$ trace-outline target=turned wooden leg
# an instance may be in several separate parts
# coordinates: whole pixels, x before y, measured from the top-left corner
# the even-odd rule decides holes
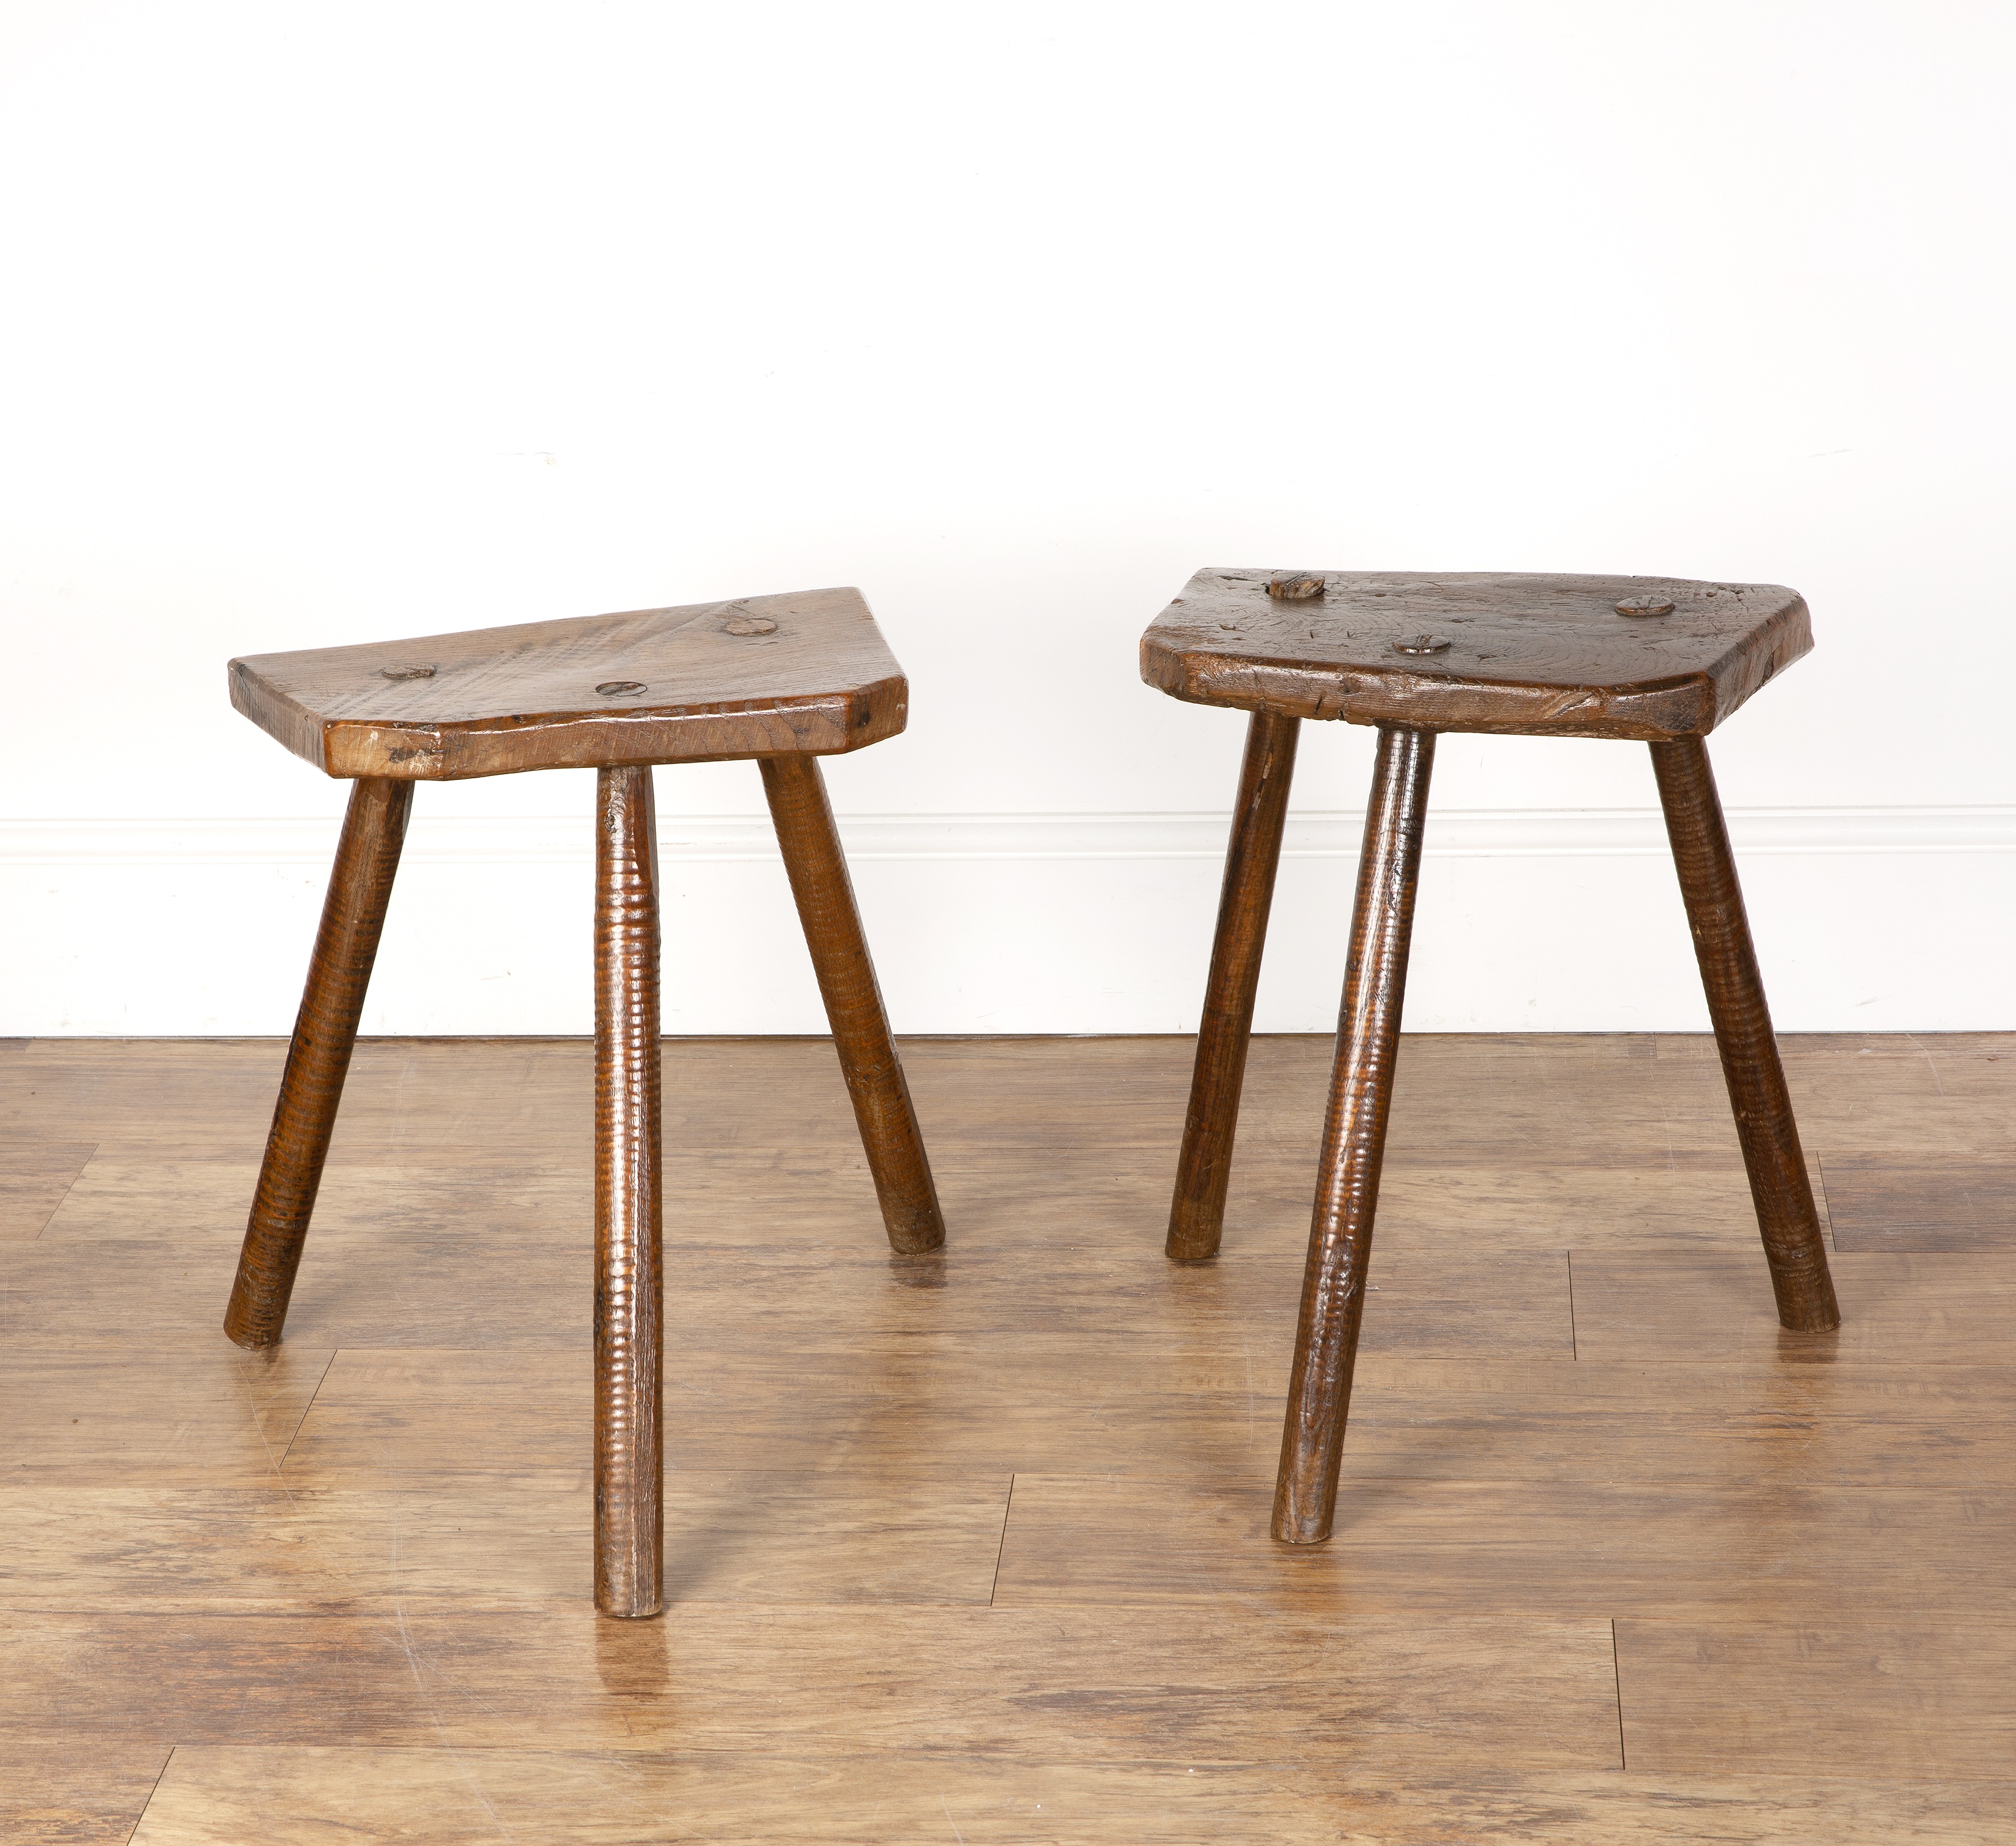
[[[362,777],[353,784],[224,1325],[229,1337],[243,1347],[257,1349],[279,1343],[310,1222],[409,820],[413,784],[407,780]]]
[[[596,1602],[606,1614],[628,1617],[653,1616],[662,1609],[662,1459],[660,1424],[662,1228],[658,873],[652,772],[648,765],[599,771],[595,936],[596,1286],[595,1306]]]
[[[885,1013],[821,772],[815,757],[792,755],[759,759],[763,783],[891,1245],[900,1254],[917,1254],[941,1247],[945,1232],[924,1146]]]
[[[1232,828],[1165,1249],[1169,1258],[1197,1262],[1215,1257],[1219,1250],[1256,992],[1281,847],[1299,730],[1298,719],[1258,711],[1251,715]]]
[[[1359,865],[1338,1039],[1328,1103],[1273,1516],[1273,1536],[1291,1544],[1321,1542],[1331,1531],[1395,1061],[1435,739],[1432,732],[1382,728]]]
[[[1819,1331],[1838,1327],[1840,1318],[1808,1175],[1776,1042],[1722,809],[1703,739],[1691,736],[1651,743],[1654,766],[1782,1324],[1795,1330]]]

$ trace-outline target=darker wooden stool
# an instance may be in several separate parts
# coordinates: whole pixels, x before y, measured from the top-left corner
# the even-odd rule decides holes
[[[1458,574],[1444,577],[1201,570],[1143,637],[1143,678],[1176,698],[1251,712],[1168,1234],[1170,1258],[1201,1261],[1217,1254],[1265,932],[1281,845],[1300,719],[1337,719],[1378,727],[1378,750],[1360,862],[1273,1518],[1277,1540],[1314,1544],[1330,1535],[1388,1120],[1435,737],[1442,731],[1641,739],[1648,742],[1783,1325],[1798,1330],[1831,1330],[1840,1321],[1822,1239],[1704,739],[1719,721],[1812,644],[1804,599],[1784,587],[1634,578]]]
[[[596,1602],[609,1614],[641,1617],[661,1609],[660,919],[652,765],[740,758],[757,759],[892,1246],[907,1254],[939,1247],[945,1234],[929,1166],[870,961],[816,757],[856,750],[899,732],[905,724],[907,684],[857,591],[833,589],[233,660],[229,684],[236,709],[329,775],[355,781],[225,1324],[239,1345],[258,1349],[280,1340],[401,850],[415,783],[587,766],[598,770],[595,934],[596,1204]]]

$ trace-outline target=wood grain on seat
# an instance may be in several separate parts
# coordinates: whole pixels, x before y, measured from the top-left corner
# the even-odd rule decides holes
[[[906,721],[907,682],[858,590],[841,588],[488,628],[397,641],[241,657],[229,663],[230,694],[236,709],[331,777],[447,780],[541,769],[848,752],[901,732]]]
[[[1788,588],[1640,578],[1491,574],[1273,573],[1258,569],[1201,570],[1143,636],[1142,678],[1178,699],[1276,714],[1435,730],[1658,739],[1707,734],[1770,678],[1811,650],[1809,614],[1802,597]],[[1321,581],[1320,592],[1283,598],[1269,592],[1276,574],[1291,591]],[[1668,613],[1620,614],[1634,603]]]

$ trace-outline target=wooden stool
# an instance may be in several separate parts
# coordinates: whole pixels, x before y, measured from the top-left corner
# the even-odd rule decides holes
[[[1811,648],[1808,609],[1799,595],[1783,587],[1630,578],[1463,574],[1440,576],[1201,570],[1143,637],[1143,678],[1176,698],[1251,712],[1167,1243],[1171,1258],[1197,1262],[1217,1254],[1265,931],[1279,858],[1300,718],[1340,719],[1379,728],[1377,761],[1366,822],[1273,1517],[1273,1536],[1290,1543],[1321,1542],[1331,1529],[1391,1095],[1435,736],[1443,731],[1647,740],[1783,1324],[1801,1331],[1834,1328],[1840,1317],[1704,737],[1753,692]]]
[[[646,1617],[661,1610],[660,932],[653,764],[757,759],[892,1246],[905,1254],[937,1248],[945,1235],[928,1162],[884,1009],[816,757],[876,743],[905,728],[907,684],[857,591],[830,590],[499,628],[394,642],[240,658],[230,663],[231,696],[238,710],[328,775],[355,781],[228,1311],[225,1330],[242,1347],[278,1343],[311,1214],[417,780],[445,780],[562,768],[598,770],[596,907],[596,1601],[609,1614]]]

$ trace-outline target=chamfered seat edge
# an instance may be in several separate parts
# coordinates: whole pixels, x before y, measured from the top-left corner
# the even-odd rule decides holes
[[[845,754],[902,733],[907,726],[907,678],[900,673],[842,692],[697,711],[587,711],[429,725],[390,725],[359,720],[323,719],[232,660],[229,688],[233,707],[296,755],[337,780],[366,776],[428,781],[459,780],[548,769],[746,760],[785,754]]]

